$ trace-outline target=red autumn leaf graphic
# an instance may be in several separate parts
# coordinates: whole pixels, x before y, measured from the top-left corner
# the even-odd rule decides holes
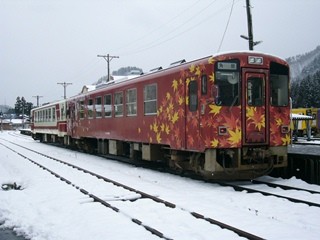
[[[188,141],[188,145],[189,147],[194,145],[194,140],[193,136],[189,135],[188,138],[187,143]]]

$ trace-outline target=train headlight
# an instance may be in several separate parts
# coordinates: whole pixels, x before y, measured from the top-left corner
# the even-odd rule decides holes
[[[281,128],[281,133],[285,134],[289,133],[290,130],[289,126],[285,125],[282,125]]]
[[[221,135],[227,135],[227,127],[225,126],[219,126],[218,129],[218,134]]]

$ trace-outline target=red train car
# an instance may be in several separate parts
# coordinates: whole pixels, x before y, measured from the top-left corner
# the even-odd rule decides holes
[[[66,143],[62,140],[67,140],[67,120],[66,116],[67,110],[66,100],[62,100],[57,102],[52,103],[44,104],[40,107],[31,110],[31,125],[32,137],[43,142],[54,142],[61,141],[61,143]]]
[[[201,59],[136,77],[132,79],[108,82],[101,88],[71,98],[67,100],[67,144],[89,151],[105,154],[125,155],[131,158],[163,162],[172,168],[182,171],[192,171],[208,178],[217,179],[249,179],[265,174],[274,167],[285,167],[287,163],[287,146],[290,141],[289,77],[289,67],[285,61],[275,56],[254,52],[235,52],[206,57]]]

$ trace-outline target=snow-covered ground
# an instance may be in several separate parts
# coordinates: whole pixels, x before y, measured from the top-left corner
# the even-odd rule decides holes
[[[236,192],[232,188],[215,185],[136,167],[85,154],[47,145],[34,141],[30,138],[11,134],[14,132],[0,132],[0,143],[8,145],[4,139],[9,140],[87,169],[114,180],[174,203],[178,205],[180,209],[186,209],[194,211],[267,239],[319,239],[320,225],[320,208],[290,202],[286,200],[273,197],[267,197],[260,194],[249,194],[245,192]],[[14,182],[22,186],[23,190],[0,191],[0,228],[10,228],[32,240],[107,239],[160,239],[138,225],[134,224],[129,216],[135,216],[139,218],[165,215],[163,208],[152,206],[152,210],[141,210],[151,202],[141,200],[128,204],[124,201],[116,201],[111,191],[105,199],[110,199],[110,203],[122,210],[121,215],[94,202],[89,197],[23,158],[0,145],[0,185]],[[149,224],[158,228],[168,237],[174,239],[234,239],[241,238],[233,233],[197,220],[193,223],[184,221],[188,219],[187,212],[181,211],[181,214],[173,215],[170,221],[155,221]],[[293,178],[288,180],[276,179],[271,179],[284,184],[308,188],[320,191],[320,186],[308,184],[300,180]],[[106,190],[97,190],[97,186],[90,187],[101,192]],[[312,199],[318,198],[320,202],[320,196],[315,195]],[[80,183],[84,179],[77,179]]]

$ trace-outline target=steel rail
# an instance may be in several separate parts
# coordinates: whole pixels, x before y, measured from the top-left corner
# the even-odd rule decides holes
[[[88,170],[72,164],[66,162],[59,159],[55,158],[18,144],[7,140],[5,140],[17,146],[38,154],[78,170],[91,175],[106,182],[114,184],[114,185],[139,194],[144,198],[150,199],[156,202],[161,203],[168,207],[172,208],[176,208],[183,211],[190,213],[194,217],[205,221],[209,223],[231,231],[237,234],[242,237],[252,240],[261,240],[265,238],[263,238],[242,230],[219,221],[205,216],[199,213],[190,211],[178,206],[175,204],[141,191],[113,180],[100,175]],[[104,201],[93,195],[84,190],[79,187],[75,186],[78,189],[85,194],[89,195],[91,197],[95,200],[101,202],[98,200]],[[59,178],[63,181],[74,186],[70,181],[60,176],[58,177],[56,173],[55,176]],[[132,219],[135,223],[139,223],[146,228],[146,226],[142,225],[142,222],[136,219]],[[159,232],[156,230],[151,230],[156,233]],[[108,203],[106,203],[106,206],[111,205]],[[160,236],[164,237],[161,232]],[[20,155],[26,158],[26,157],[18,153]],[[118,209],[112,209],[116,211]],[[44,169],[45,167],[40,166]],[[36,163],[34,164],[41,165]]]

